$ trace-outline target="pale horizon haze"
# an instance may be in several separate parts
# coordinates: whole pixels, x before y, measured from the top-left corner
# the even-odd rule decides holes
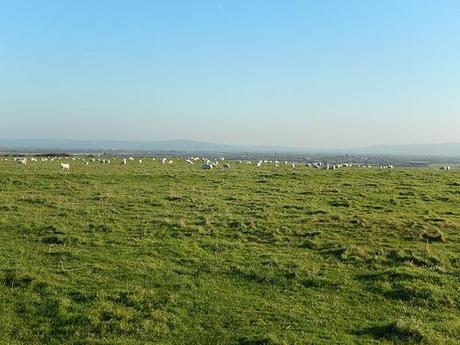
[[[460,2],[452,0],[363,1],[258,1],[150,1],[92,0],[70,1],[30,0],[0,1],[0,138],[60,138],[106,140],[158,140],[185,139],[227,144],[322,148],[356,147],[385,144],[419,144],[460,142]]]

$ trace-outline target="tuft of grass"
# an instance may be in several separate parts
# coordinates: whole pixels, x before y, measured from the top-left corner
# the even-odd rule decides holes
[[[166,199],[169,201],[175,201],[182,200],[182,196],[176,191],[174,191],[174,190],[170,192]]]
[[[102,233],[108,233],[113,231],[113,228],[107,224],[95,224],[91,223],[90,225],[89,223],[88,230],[89,232]]]
[[[26,274],[22,274],[14,270],[9,269],[3,272],[2,273],[2,277],[1,279],[4,285],[5,286],[9,288],[25,288],[29,287],[32,283],[34,279],[30,276]]]
[[[441,230],[437,229],[433,230],[435,231],[425,231],[421,234],[421,238],[423,241],[430,242],[446,242],[446,236]]]
[[[400,319],[383,326],[379,326],[370,328],[367,331],[377,338],[383,338],[394,342],[408,344],[420,344],[426,338],[418,325],[412,320],[402,320]]]

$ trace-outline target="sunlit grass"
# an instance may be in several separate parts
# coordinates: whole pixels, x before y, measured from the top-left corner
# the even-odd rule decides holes
[[[0,162],[0,343],[11,344],[38,343],[107,344],[184,344],[260,344],[403,343],[454,344],[459,341],[460,251],[460,172],[423,169],[384,170],[355,168],[335,171],[321,171],[299,166],[295,168],[231,164],[231,169],[205,170],[176,161],[171,165],[145,160],[142,165],[132,161],[127,165],[71,162],[71,173],[61,172],[58,162],[38,162],[22,166],[11,162]]]

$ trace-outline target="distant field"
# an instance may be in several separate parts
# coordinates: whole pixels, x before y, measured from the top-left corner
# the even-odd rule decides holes
[[[122,167],[117,160],[108,165],[70,161],[71,172],[62,172],[58,162],[31,162],[24,166],[10,161],[0,161],[0,344],[11,344],[388,344],[395,343],[458,344],[460,340],[460,170],[442,171],[434,169],[402,169],[386,170],[350,168],[332,171],[316,170],[304,167],[239,165],[232,161],[230,169],[204,170],[177,160],[169,166],[147,158],[144,163],[132,162]]]

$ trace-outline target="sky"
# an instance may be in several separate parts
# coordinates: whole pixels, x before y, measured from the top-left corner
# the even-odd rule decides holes
[[[249,0],[208,1],[72,0],[0,0],[0,138],[62,138],[108,140],[153,140],[186,139],[230,144],[287,146],[310,148],[336,148],[388,144],[460,142],[460,1],[456,0],[353,0],[291,1]]]

